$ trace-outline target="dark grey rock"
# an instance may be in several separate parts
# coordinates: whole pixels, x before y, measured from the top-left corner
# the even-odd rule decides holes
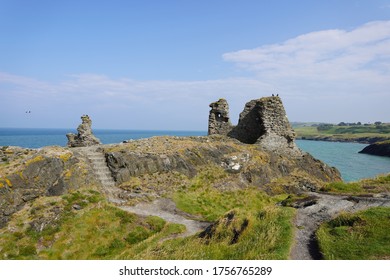
[[[375,143],[367,146],[362,150],[358,152],[360,153],[375,155],[380,156],[385,156],[390,157],[390,142],[388,141],[389,142],[377,143]]]

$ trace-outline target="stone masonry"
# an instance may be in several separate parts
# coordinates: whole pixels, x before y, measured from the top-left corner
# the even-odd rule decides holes
[[[218,134],[227,135],[227,134],[233,127],[233,126],[230,121],[229,114],[229,107],[227,101],[224,99],[219,99],[219,100],[209,105],[211,108],[209,115],[208,132],[209,135]]]
[[[211,108],[209,116],[209,135],[217,134],[224,135],[234,138],[244,143],[251,144],[258,144],[267,149],[276,152],[288,152],[291,154],[300,154],[300,150],[297,147],[294,141],[295,137],[295,133],[292,129],[287,117],[282,101],[277,95],[270,97],[265,97],[247,102],[243,111],[241,112],[237,126],[231,125],[229,118],[229,108],[226,100],[222,99],[214,103],[209,104]]]

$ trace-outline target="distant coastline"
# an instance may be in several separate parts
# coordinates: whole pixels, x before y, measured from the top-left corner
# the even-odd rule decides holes
[[[346,124],[342,123],[337,125],[333,124],[316,124],[306,123],[292,125],[297,135],[296,139],[319,141],[342,142],[369,144],[390,140],[390,123],[382,123],[378,122],[377,124]]]
[[[297,136],[296,140],[303,140],[318,141],[339,142],[357,143],[366,144],[372,144],[378,142],[385,141],[390,139],[389,137],[365,137],[349,138],[345,138],[337,136]]]

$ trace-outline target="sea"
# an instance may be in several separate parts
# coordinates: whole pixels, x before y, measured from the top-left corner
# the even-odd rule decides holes
[[[354,181],[365,178],[370,178],[382,174],[390,173],[390,157],[382,157],[357,153],[364,148],[366,144],[355,143],[297,140],[296,142],[300,149],[309,153],[328,164],[337,168],[340,172],[344,181]],[[67,140],[66,133],[76,133],[75,129],[55,129],[11,128],[0,128],[0,146],[18,146],[28,148],[38,148],[55,145],[62,146],[66,146]],[[207,131],[179,131],[157,130],[124,130],[102,129],[94,129],[93,132],[99,138],[103,144],[119,143],[128,140],[133,140],[158,136],[203,136],[207,135]]]

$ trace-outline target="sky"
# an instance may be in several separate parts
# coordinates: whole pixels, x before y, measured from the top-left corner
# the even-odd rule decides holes
[[[390,0],[304,0],[300,1],[268,0],[112,0],[106,1],[0,0],[0,127],[41,128],[76,128],[81,121],[80,116],[87,113],[92,119],[94,128],[162,130],[207,130],[209,104],[221,98],[227,99],[233,124],[237,123],[239,114],[249,100],[277,94],[281,97],[290,121],[339,123],[343,122],[390,122]]]

